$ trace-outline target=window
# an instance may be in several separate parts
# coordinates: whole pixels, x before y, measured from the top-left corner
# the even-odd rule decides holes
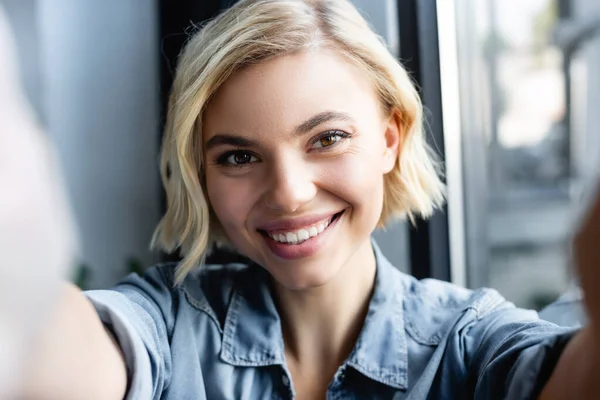
[[[592,108],[600,102],[600,76],[589,72],[600,70],[600,3],[593,0],[524,0],[509,3],[497,0],[466,0],[455,2],[461,113],[467,273],[469,287],[492,286],[519,306],[539,309],[569,288],[573,280],[570,272],[569,243],[585,194],[597,172],[600,137],[594,129],[600,122],[600,114]]]

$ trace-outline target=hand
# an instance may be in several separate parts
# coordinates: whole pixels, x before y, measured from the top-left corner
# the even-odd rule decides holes
[[[48,142],[35,120],[18,85],[19,79],[15,63],[14,50],[6,17],[0,3],[0,142],[0,380],[0,398],[10,398],[18,381],[17,375],[27,356],[26,350],[34,338],[35,332],[44,322],[44,316],[49,312],[60,281],[65,275],[74,260],[76,243],[73,226],[54,155]]]
[[[590,321],[590,325],[600,347],[600,195],[597,195],[588,211],[582,224],[578,232],[575,237],[574,246],[575,261],[584,293],[584,299]]]
[[[576,264],[584,292],[584,298],[589,318],[589,324],[570,340],[563,352],[550,378],[538,399],[579,399],[583,400],[600,398],[600,332],[599,328],[600,324],[600,195],[594,199],[574,240],[574,252]]]

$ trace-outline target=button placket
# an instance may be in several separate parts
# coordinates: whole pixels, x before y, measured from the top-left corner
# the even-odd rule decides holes
[[[291,377],[289,373],[286,369],[287,368],[283,368],[280,372],[281,385],[283,389],[282,393],[285,398],[290,400],[294,398],[295,394],[292,385]]]
[[[341,383],[345,377],[346,370],[345,366],[343,366],[339,368],[335,375],[334,380],[337,383]]]

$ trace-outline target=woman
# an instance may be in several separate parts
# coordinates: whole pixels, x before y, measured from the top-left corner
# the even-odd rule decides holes
[[[433,280],[419,282],[393,268],[370,239],[373,230],[396,217],[428,217],[442,202],[444,189],[423,136],[421,103],[406,73],[347,0],[243,0],[201,29],[188,43],[179,63],[171,98],[162,155],[162,174],[169,205],[155,235],[155,244],[169,251],[180,248],[182,263],[151,268],[143,277],[130,276],[111,290],[82,293],[69,287],[40,346],[43,350],[30,378],[38,383],[28,395],[39,398],[52,393],[58,398],[146,399],[406,399],[581,398],[598,396],[595,346],[600,337],[592,331],[599,306],[590,298],[590,326],[579,333],[539,320],[535,313],[515,308],[492,290],[471,291]],[[596,207],[578,242],[584,286],[597,286],[592,262],[598,257],[590,243],[600,223]],[[250,265],[200,265],[211,245],[229,246],[253,261]]]

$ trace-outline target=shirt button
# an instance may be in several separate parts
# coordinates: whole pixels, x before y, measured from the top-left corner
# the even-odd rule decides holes
[[[288,377],[285,375],[283,375],[282,378],[282,382],[285,386],[289,386],[290,381]]]

